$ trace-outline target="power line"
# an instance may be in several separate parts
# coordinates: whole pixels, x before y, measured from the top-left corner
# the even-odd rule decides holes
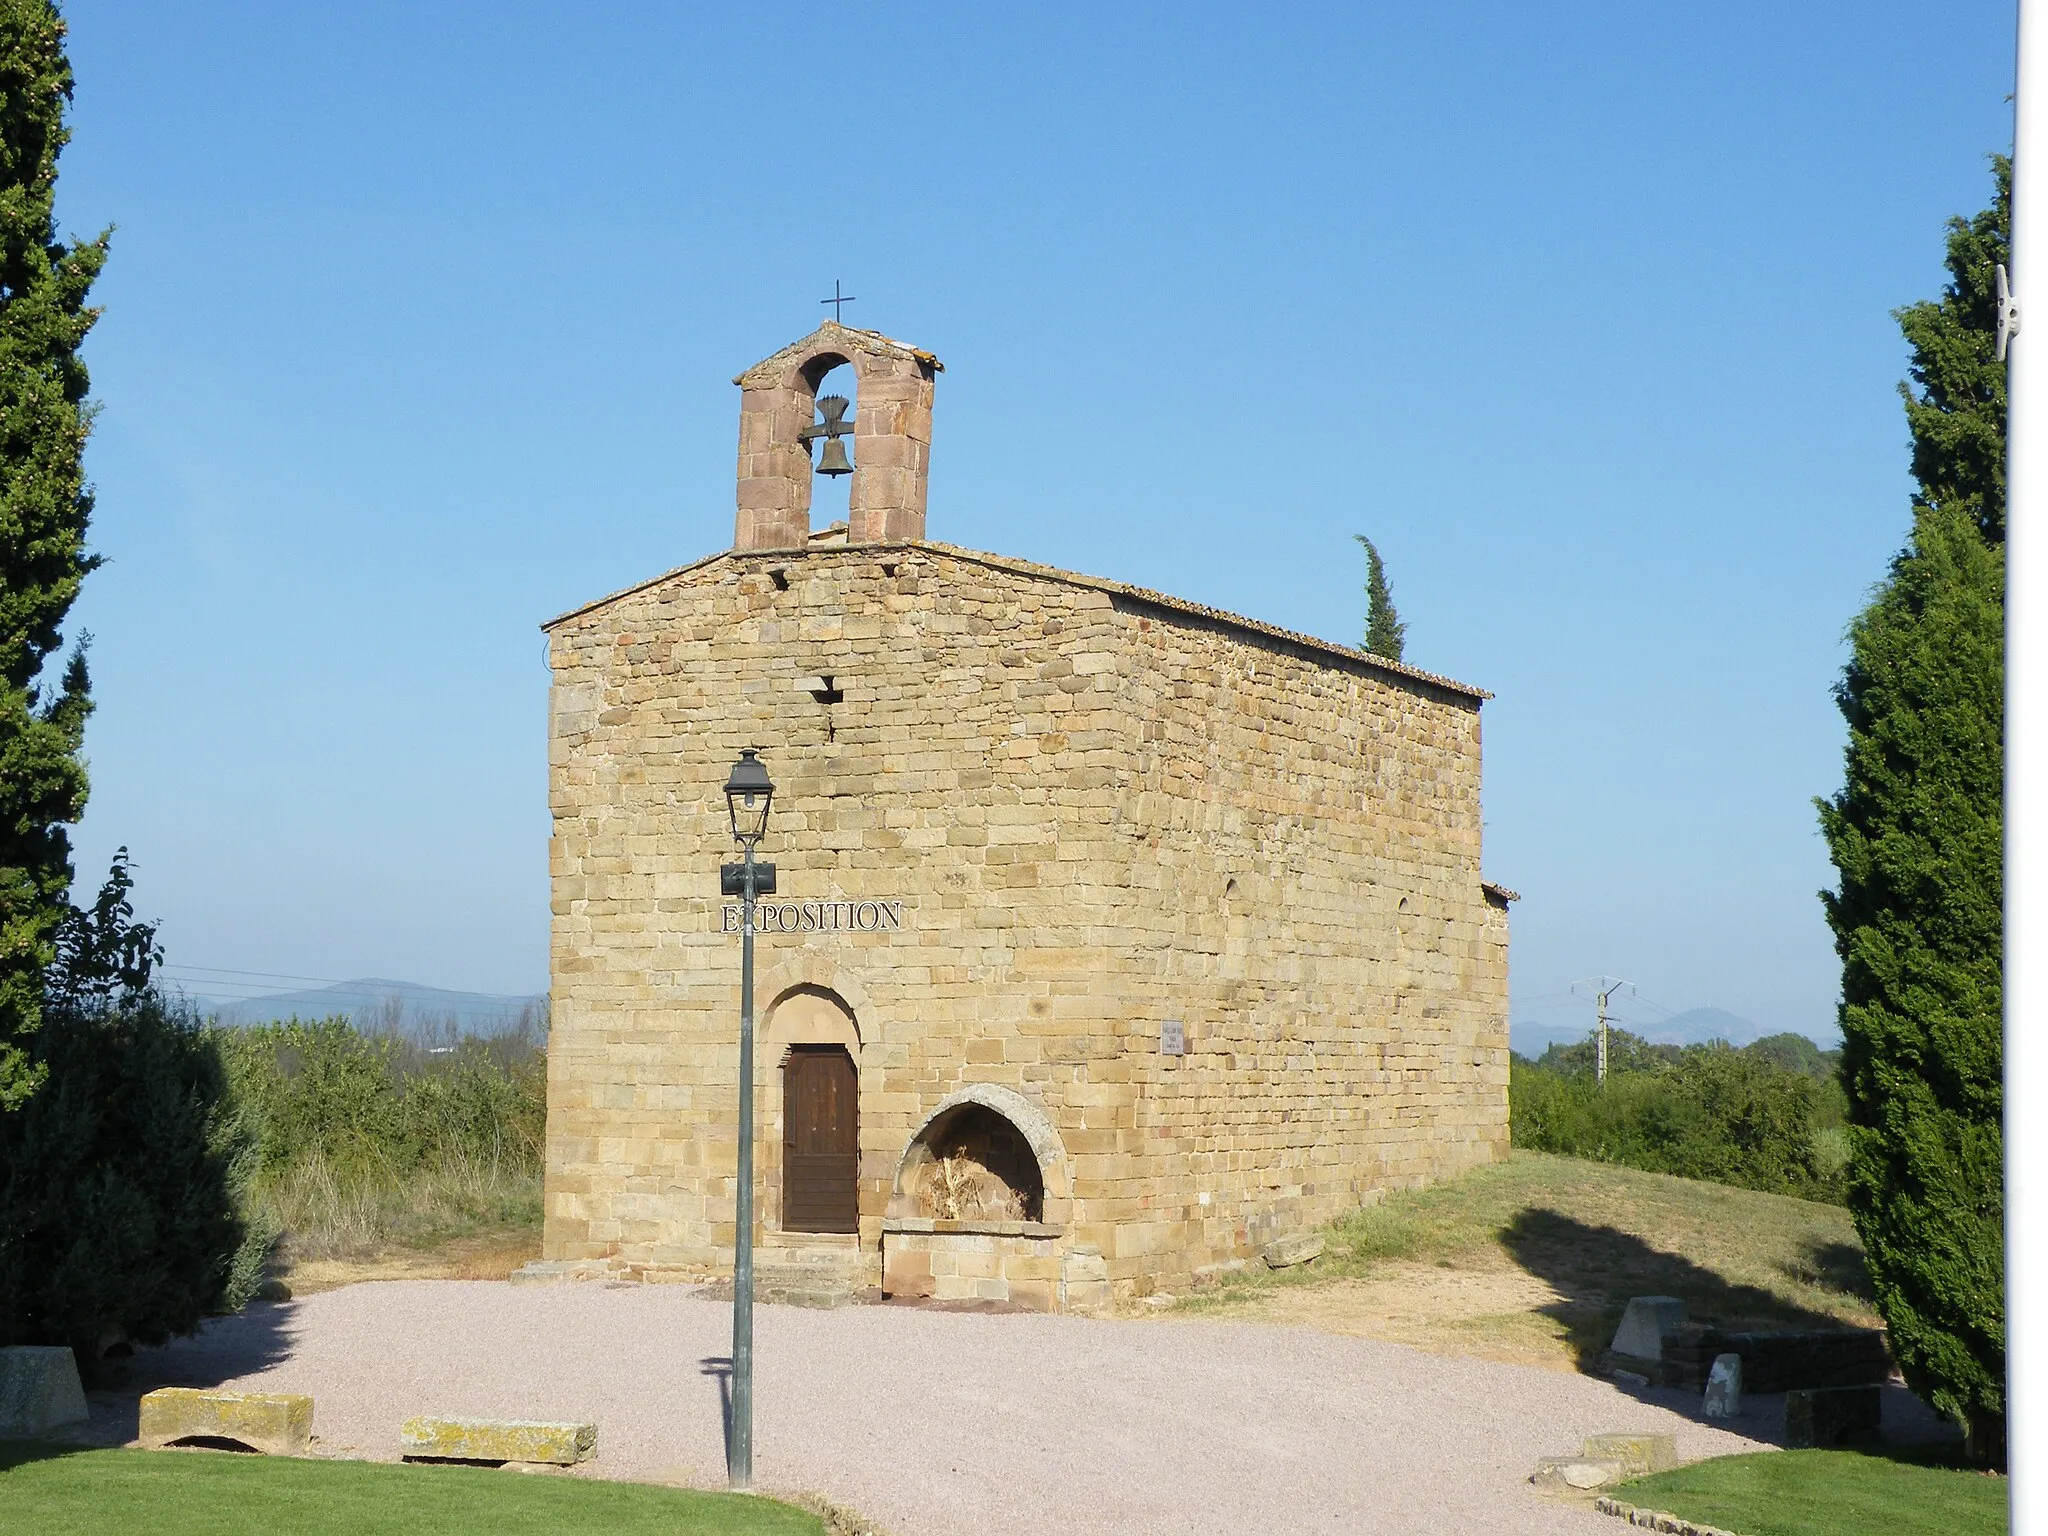
[[[196,984],[204,988],[202,995],[252,1001],[275,998],[331,999],[337,1001],[392,1001],[417,1009],[446,1011],[479,1010],[517,1011],[531,1005],[546,994],[536,994],[526,997],[475,997],[438,1000],[394,992],[336,987],[310,992],[294,992],[252,987],[248,984],[223,984],[216,982]],[[166,979],[182,990],[196,991],[191,979],[172,976]]]

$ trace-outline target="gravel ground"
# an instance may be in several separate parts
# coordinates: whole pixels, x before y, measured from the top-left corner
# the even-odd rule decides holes
[[[1496,1532],[1612,1534],[1615,1521],[1538,1495],[1525,1481],[1540,1455],[1575,1452],[1583,1435],[1614,1430],[1673,1430],[1685,1459],[1758,1448],[1758,1441],[1703,1425],[1605,1382],[1543,1370],[1426,1354],[1397,1345],[1270,1325],[978,1315],[879,1305],[824,1312],[765,1305],[756,1309],[756,1482],[765,1489],[815,1490],[908,1536],[990,1533]],[[599,1476],[723,1484],[722,1379],[730,1342],[728,1306],[673,1287],[402,1280],[358,1285],[214,1322],[197,1338],[138,1355],[130,1371],[137,1388],[176,1382],[312,1393],[317,1437],[325,1452],[395,1458],[398,1423],[415,1414],[590,1420],[599,1425]]]

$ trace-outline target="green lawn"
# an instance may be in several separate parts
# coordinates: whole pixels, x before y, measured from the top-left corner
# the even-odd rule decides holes
[[[2008,1531],[2006,1479],[1850,1451],[1808,1450],[1739,1455],[1713,1459],[1625,1483],[1614,1492],[1618,1500],[1751,1536],[1983,1536],[2003,1536]]]
[[[289,1459],[227,1453],[90,1450],[0,1442],[0,1532],[34,1532],[38,1536],[97,1536],[118,1530],[157,1536],[462,1536],[696,1536],[821,1536],[823,1523],[808,1512],[758,1497],[468,1468]]]

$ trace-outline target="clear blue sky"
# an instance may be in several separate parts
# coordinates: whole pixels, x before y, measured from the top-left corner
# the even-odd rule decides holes
[[[504,993],[546,985],[545,617],[730,542],[738,370],[812,328],[836,277],[860,298],[847,317],[940,354],[931,536],[1133,581],[1339,640],[1361,631],[1362,530],[1381,544],[1416,663],[1486,686],[1487,874],[1518,889],[1512,968],[1518,1020],[1578,1017],[1556,994],[1599,970],[1628,977],[1663,1007],[1721,1006],[1770,1027],[1832,1034],[1837,972],[1814,892],[1831,879],[1809,801],[1838,782],[1841,730],[1829,696],[1846,624],[1905,532],[1909,488],[1894,307],[1938,290],[1944,219],[1988,200],[1987,153],[2010,147],[2012,12],[2008,3],[1216,6],[814,7],[360,3],[345,7],[103,0],[72,7],[78,97],[59,210],[74,231],[118,225],[89,356],[102,413],[91,451],[102,569],[76,613],[97,638],[92,803],[79,840],[82,885],[126,842],[175,965],[317,977],[389,976]]]

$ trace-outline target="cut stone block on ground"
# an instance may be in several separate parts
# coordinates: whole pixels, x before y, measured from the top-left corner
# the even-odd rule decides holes
[[[418,1416],[401,1425],[400,1440],[405,1459],[537,1464],[572,1466],[587,1460],[596,1453],[597,1425],[580,1423]]]
[[[31,1438],[56,1428],[85,1421],[88,1417],[88,1407],[72,1350],[62,1346],[11,1346],[0,1349],[0,1438]]]
[[[168,1387],[145,1394],[139,1404],[137,1440],[146,1447],[158,1448],[186,1442],[230,1442],[271,1455],[303,1455],[310,1447],[314,1408],[313,1399],[306,1394],[247,1392]]]

